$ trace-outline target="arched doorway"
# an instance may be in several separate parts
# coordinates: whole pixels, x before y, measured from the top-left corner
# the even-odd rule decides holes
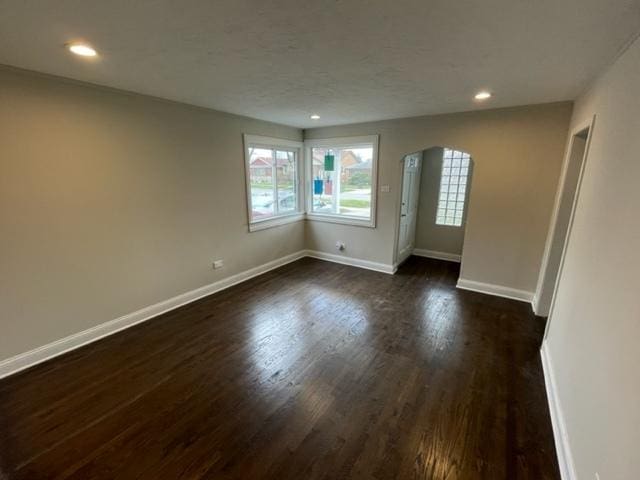
[[[400,204],[398,214],[395,261],[398,266],[412,254],[444,260],[461,262],[474,163],[470,153],[455,148],[437,146],[407,155],[401,160],[402,175]]]

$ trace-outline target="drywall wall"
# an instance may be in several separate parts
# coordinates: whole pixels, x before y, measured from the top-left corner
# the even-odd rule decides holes
[[[394,263],[398,219],[401,177],[401,160],[406,154],[437,146],[456,148],[470,153],[474,160],[474,171],[468,211],[461,278],[533,292],[536,286],[541,259],[544,247],[572,109],[571,103],[555,103],[542,105],[422,117],[306,130],[305,138],[321,138],[371,134],[380,134],[377,227],[373,229],[315,221],[306,222],[307,248],[334,253],[336,239],[346,242],[345,255],[387,264]],[[389,194],[379,190],[384,184],[391,186]]]
[[[442,225],[437,225],[435,222],[438,205],[442,172],[443,152],[443,147],[434,147],[424,151],[421,177],[419,203],[417,222],[415,248],[457,255],[461,255],[464,239],[464,222],[462,227]],[[465,197],[468,201],[469,196]],[[468,206],[468,202],[465,211]]]
[[[0,334],[0,359],[7,358],[304,248],[304,223],[300,222],[249,234],[247,220],[242,133],[248,133],[302,140],[301,130],[150,98],[81,85],[4,68],[0,72]],[[224,259],[225,267],[214,272],[211,267],[213,259]]]
[[[640,41],[636,41],[576,104],[571,124],[573,131],[595,119],[577,204],[546,339],[546,347],[556,379],[558,398],[578,479],[593,479],[596,471],[602,480],[626,480],[640,478],[640,458],[637,453],[640,442],[640,347],[640,305],[638,273],[640,269],[640,187],[640,134]]]

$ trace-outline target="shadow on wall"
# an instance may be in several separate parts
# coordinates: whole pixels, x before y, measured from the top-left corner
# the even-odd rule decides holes
[[[429,256],[450,260],[460,261],[462,254],[473,166],[473,161],[469,153],[445,147],[433,147],[416,154],[407,155],[403,160],[403,176],[399,244],[398,252],[402,251],[402,244],[413,243],[413,254]],[[407,159],[419,157],[421,165],[418,171],[419,178],[414,184],[415,192],[411,192],[410,177],[407,170],[411,164]],[[408,226],[403,230],[403,223],[412,216],[408,214],[406,206],[411,204],[411,195],[416,203],[415,226]],[[403,240],[402,231],[413,231],[413,240]]]

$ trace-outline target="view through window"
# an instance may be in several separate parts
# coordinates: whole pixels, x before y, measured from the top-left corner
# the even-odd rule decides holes
[[[311,213],[345,216],[368,220],[372,218],[372,196],[374,168],[374,149],[373,144],[358,145],[329,147],[331,146],[314,147],[310,149],[312,160],[312,180],[311,184],[312,196]]]
[[[463,152],[445,148],[444,150],[438,206],[436,216],[436,225],[462,226],[467,189],[467,183],[469,175],[470,163],[470,158],[469,154]]]
[[[297,159],[298,153],[297,149],[279,148],[265,148],[258,146],[248,145],[247,149],[249,161],[249,177],[251,216],[252,222],[298,212],[298,188]]]

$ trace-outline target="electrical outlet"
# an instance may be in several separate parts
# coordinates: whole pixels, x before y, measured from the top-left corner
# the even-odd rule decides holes
[[[345,243],[341,241],[337,241],[335,245],[337,250],[339,251],[343,251],[347,248],[346,247]]]
[[[223,260],[215,260],[213,263],[213,269],[218,269],[223,267],[224,265],[224,264]]]

